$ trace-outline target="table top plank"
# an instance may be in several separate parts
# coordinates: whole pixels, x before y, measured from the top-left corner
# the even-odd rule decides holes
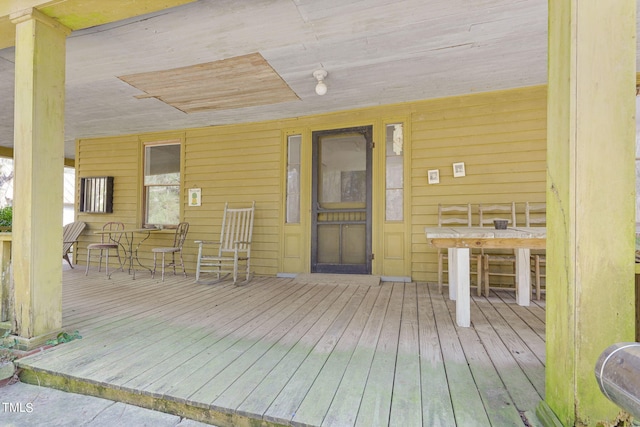
[[[538,238],[484,238],[428,238],[428,242],[433,246],[439,248],[458,248],[481,249],[485,248],[490,249],[512,249],[517,248],[546,249],[546,239]]]
[[[425,227],[425,233],[430,237],[466,237],[489,238],[546,238],[546,227],[509,227],[506,229],[498,229],[486,227],[440,227],[434,226],[432,227]]]
[[[506,248],[516,248],[545,249],[546,245],[546,227],[514,227],[501,230],[484,227],[425,227],[425,233],[428,243],[437,248],[489,248],[493,249]]]

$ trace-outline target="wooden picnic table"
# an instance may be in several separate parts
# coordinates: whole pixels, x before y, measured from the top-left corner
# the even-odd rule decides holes
[[[428,243],[436,248],[448,248],[449,262],[448,266],[449,278],[449,298],[456,301],[456,320],[458,325],[464,327],[470,327],[470,249],[514,249],[516,253],[516,282],[517,304],[527,307],[530,303],[531,286],[530,255],[530,249],[544,249],[546,245],[546,227],[513,227],[501,230],[485,227],[425,227],[425,233]]]

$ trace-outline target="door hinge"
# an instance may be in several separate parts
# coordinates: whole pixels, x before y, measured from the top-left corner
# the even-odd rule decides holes
[[[370,144],[370,149],[376,148],[375,147],[375,142],[372,141]]]
[[[370,255],[370,260],[374,260],[375,256],[373,253]]]

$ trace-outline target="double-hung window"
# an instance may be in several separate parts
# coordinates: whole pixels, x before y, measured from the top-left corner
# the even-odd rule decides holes
[[[144,200],[145,212],[144,223],[156,225],[177,225],[180,221],[180,158],[181,146],[179,141],[145,144],[144,155]]]

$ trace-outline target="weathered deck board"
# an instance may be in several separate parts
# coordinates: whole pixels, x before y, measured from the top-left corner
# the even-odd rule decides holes
[[[273,331],[255,344],[250,351],[243,353],[234,360],[227,370],[225,369],[223,375],[229,379],[227,381],[220,377],[208,387],[210,391],[217,387],[223,390],[231,383],[236,381],[254,362],[254,358],[259,358],[263,352],[267,352],[275,343],[275,337],[282,336],[290,333],[292,328],[300,324],[301,316],[305,315],[305,308],[316,303],[322,304],[331,288],[316,287],[308,295],[309,299],[302,305]],[[196,374],[200,369],[194,361],[194,357],[208,350],[208,347],[204,347],[205,340],[200,339],[192,344],[188,343],[177,352],[169,358],[161,359],[160,362],[137,377],[124,385],[134,388],[142,388],[150,392],[154,392],[160,383],[155,383],[155,379],[163,376],[165,372],[183,365],[191,366],[193,372],[185,373],[185,377]]]
[[[398,350],[395,373],[389,425],[401,427],[412,425],[418,426],[422,424],[422,408],[419,347],[419,333],[417,307],[417,292],[415,283],[404,284],[405,292],[403,303]]]
[[[184,347],[180,346],[190,357],[186,362],[177,365],[158,378],[150,385],[146,387],[147,391],[157,394],[170,394],[185,399],[198,389],[190,386],[188,379],[196,376],[200,383],[209,373],[202,369],[211,359],[215,359],[221,352],[234,344],[236,340],[240,339],[262,321],[262,316],[270,310],[280,308],[289,300],[283,299],[280,292],[272,296],[265,296],[262,292],[257,295],[264,296],[257,300],[253,298],[244,305],[238,304],[240,308],[234,313],[234,302],[226,304],[221,314],[218,324],[214,323],[208,326],[214,332],[205,340],[199,340],[192,345]],[[286,294],[286,289],[277,288]],[[226,313],[228,319],[224,318]]]
[[[64,272],[63,301],[63,329],[80,331],[84,338],[20,360],[32,372],[55,373],[60,377],[116,391],[166,401],[203,411],[199,417],[220,423],[238,416],[297,426],[521,426],[520,412],[533,412],[544,391],[544,300],[527,307],[517,306],[512,292],[494,291],[490,297],[472,297],[472,328],[460,328],[455,325],[455,303],[426,283],[385,283],[375,287],[341,284],[299,284],[290,279],[259,277],[244,286],[193,284],[193,279],[169,275],[164,283],[140,273],[135,280],[125,272],[115,272],[110,280],[95,271],[86,276],[78,269]]]
[[[482,340],[476,328],[458,328],[460,340],[487,414],[492,425],[517,425],[521,420],[518,410],[511,396],[505,387],[495,367],[494,362],[500,366],[511,366],[513,361],[491,347],[497,343],[493,334],[485,334]],[[473,310],[473,316],[476,320],[480,320],[477,310]],[[449,305],[456,304],[452,301],[448,301]],[[530,384],[525,384],[530,388]]]
[[[432,302],[446,371],[454,412],[455,420],[458,426],[472,425],[477,426],[490,426],[490,422],[483,404],[477,385],[461,343],[461,338],[458,334],[459,327],[454,324],[455,312],[451,312],[443,295],[436,295]]]
[[[393,287],[386,316],[383,325],[374,356],[371,368],[373,375],[369,375],[362,398],[356,421],[356,426],[383,426],[388,425],[391,405],[392,392],[400,326],[402,305],[404,289],[402,285]]]
[[[365,296],[348,326],[340,336],[335,346],[297,410],[292,420],[296,423],[312,425],[321,425],[334,397],[349,361],[355,350],[374,305],[380,289],[379,287],[369,287]]]
[[[137,280],[133,281],[130,276],[125,275],[118,284],[115,278],[97,286],[86,286],[87,290],[81,295],[69,297],[63,292],[63,299],[75,300],[82,297],[87,309],[82,316],[65,316],[65,321],[74,326],[88,328],[89,333],[100,331],[113,327],[112,322],[124,323],[129,316],[147,316],[149,310],[153,311],[160,307],[178,302],[182,299],[203,296],[207,297],[211,294],[205,286],[191,290],[181,297],[178,291],[186,286],[191,286],[193,279],[185,280],[178,282],[178,286],[160,288],[152,283]],[[238,291],[228,287],[226,292],[236,292]],[[122,295],[126,295],[126,299],[122,299]],[[104,325],[104,328],[97,328]]]
[[[545,336],[545,326],[544,315],[540,314],[541,309],[537,304],[533,303],[524,310],[519,310],[513,314],[522,318],[522,319],[543,341]],[[507,292],[497,292],[498,298],[506,303],[506,307],[512,307],[515,303],[515,294]]]
[[[358,412],[355,408],[359,408],[368,377],[371,375],[371,366],[387,310],[392,286],[382,287],[356,347],[334,396],[333,400],[322,422],[322,426],[354,426]]]
[[[138,313],[128,313],[117,321],[100,325],[93,330],[100,339],[91,341],[90,345],[83,344],[81,349],[75,348],[78,344],[60,347],[60,352],[68,351],[68,356],[59,362],[68,367],[74,367],[74,373],[81,375],[99,371],[105,372],[109,364],[122,364],[122,354],[138,353],[142,333],[145,339],[152,343],[159,342],[170,333],[179,334],[184,333],[185,329],[202,314],[196,308],[203,308],[206,312],[208,300],[201,297],[199,293],[195,293],[176,302],[170,300],[164,303],[159,300],[155,300],[157,305],[154,309],[143,309],[144,305],[139,305],[140,309]],[[271,298],[277,298],[278,292],[286,292],[284,282],[277,288],[271,288]],[[181,327],[168,328],[168,325],[174,322],[180,323]],[[103,341],[115,340],[112,345],[104,346]],[[55,369],[57,365],[52,361],[48,368]],[[222,298],[218,301],[222,303],[230,301]],[[136,327],[131,327],[132,322],[137,322]],[[265,291],[265,298],[270,293]]]
[[[286,357],[291,349],[307,334],[311,331],[314,326],[319,324],[320,319],[335,302],[342,293],[334,287],[323,286],[323,288],[331,292],[310,310],[304,318],[299,321],[296,325],[272,346],[248,369],[237,378],[211,405],[218,407],[236,409],[258,386],[281,361]],[[342,290],[347,288],[342,286]]]
[[[164,380],[160,380],[169,373],[166,366],[176,366],[185,367],[191,371],[183,375],[188,376],[198,369],[194,358],[208,349],[216,339],[212,330],[212,326],[222,327],[227,322],[234,319],[224,310],[214,310],[217,311],[206,319],[206,325],[202,318],[195,322],[183,333],[184,337],[179,337],[182,345],[168,348],[158,348],[158,355],[152,359],[154,363],[147,363],[145,367],[138,368],[136,376],[128,375],[122,386],[134,389],[142,389],[155,394]],[[236,301],[234,305],[239,310],[247,310],[252,302],[248,301]],[[218,305],[222,300],[216,300]]]
[[[147,370],[148,360],[163,362],[164,368],[174,369],[183,364],[166,365],[166,358],[171,355],[183,353],[184,349],[192,342],[199,342],[212,334],[204,332],[209,328],[202,328],[196,314],[189,324],[186,328],[171,328],[170,338],[175,336],[175,340],[182,342],[180,347],[167,348],[166,341],[160,340],[144,348],[139,357],[134,358],[128,363],[117,362],[109,367],[110,374],[102,376],[95,374],[94,378],[100,381],[106,381],[118,385],[128,382],[132,375],[127,372],[139,372]],[[229,341],[237,340],[231,348],[237,347],[239,343],[245,344],[247,340],[252,341],[254,337],[271,324],[276,323],[280,317],[286,315],[287,311],[294,309],[305,300],[297,300],[285,308],[280,305],[273,306],[270,312],[266,311],[242,326],[249,329],[256,328],[252,333],[256,335],[243,338],[230,338]],[[207,372],[207,376],[212,375],[214,371],[211,366],[205,365],[202,372],[196,371],[184,377],[184,382],[190,382],[190,377],[195,376],[199,379],[205,376],[203,372]],[[308,297],[313,296],[318,290],[311,287],[300,291]],[[215,358],[217,365],[225,364],[220,359],[228,360],[228,356],[220,355],[224,357]],[[194,383],[191,382],[188,392],[192,392]],[[238,356],[234,353],[232,359]],[[182,396],[177,392],[175,396]],[[245,336],[240,332],[239,336]],[[243,351],[240,349],[232,351]]]
[[[472,321],[482,338],[483,342],[490,342],[490,352],[499,351],[503,354],[498,360],[506,361],[510,364],[507,354],[517,363],[521,370],[515,369],[508,370],[506,375],[502,375],[504,381],[511,393],[517,406],[521,409],[533,400],[543,399],[545,382],[544,371],[544,365],[512,326],[502,318],[493,305],[476,301],[477,310],[472,311]],[[537,396],[531,393],[528,386],[521,376],[521,372],[529,383],[537,391]],[[478,318],[481,314],[485,318]]]
[[[439,296],[436,288],[429,288],[425,283],[417,286],[419,330],[422,398],[422,418],[424,427],[443,427],[455,425],[455,421],[453,409],[441,347],[431,299],[430,291]]]
[[[335,321],[358,288],[354,286],[345,286],[338,298],[311,329],[287,352],[285,356],[269,373],[251,393],[237,408],[238,413],[246,415],[257,414],[264,416],[272,403],[288,382],[302,363]]]
[[[210,357],[208,362],[199,370],[186,377],[183,385],[186,390],[186,396],[189,400],[211,404],[230,384],[248,368],[247,363],[236,363],[240,357],[244,357],[243,362],[251,362],[245,359],[255,359],[265,347],[255,346],[260,343],[270,346],[289,330],[290,325],[277,329],[285,320],[308,302],[316,294],[308,291],[314,287],[301,287],[292,294],[292,298],[284,299],[281,304],[275,305],[261,316],[248,323],[238,332],[237,336],[229,337],[228,342],[233,344],[223,351],[217,350],[214,357]],[[183,390],[177,390],[173,392],[178,396],[183,396]]]
[[[514,303],[496,304],[494,306],[498,312],[508,324],[517,329],[520,336],[527,345],[541,362],[545,362],[546,352],[544,339],[540,335],[539,326],[538,324],[539,320],[535,316],[531,316],[528,308],[513,310],[520,307]],[[532,321],[533,325],[527,322]]]
[[[298,409],[317,376],[334,349],[341,336],[348,327],[358,308],[362,303],[370,287],[358,287],[348,303],[324,335],[311,351],[284,388],[270,406],[265,414],[265,419],[269,421],[280,422],[294,418]]]

